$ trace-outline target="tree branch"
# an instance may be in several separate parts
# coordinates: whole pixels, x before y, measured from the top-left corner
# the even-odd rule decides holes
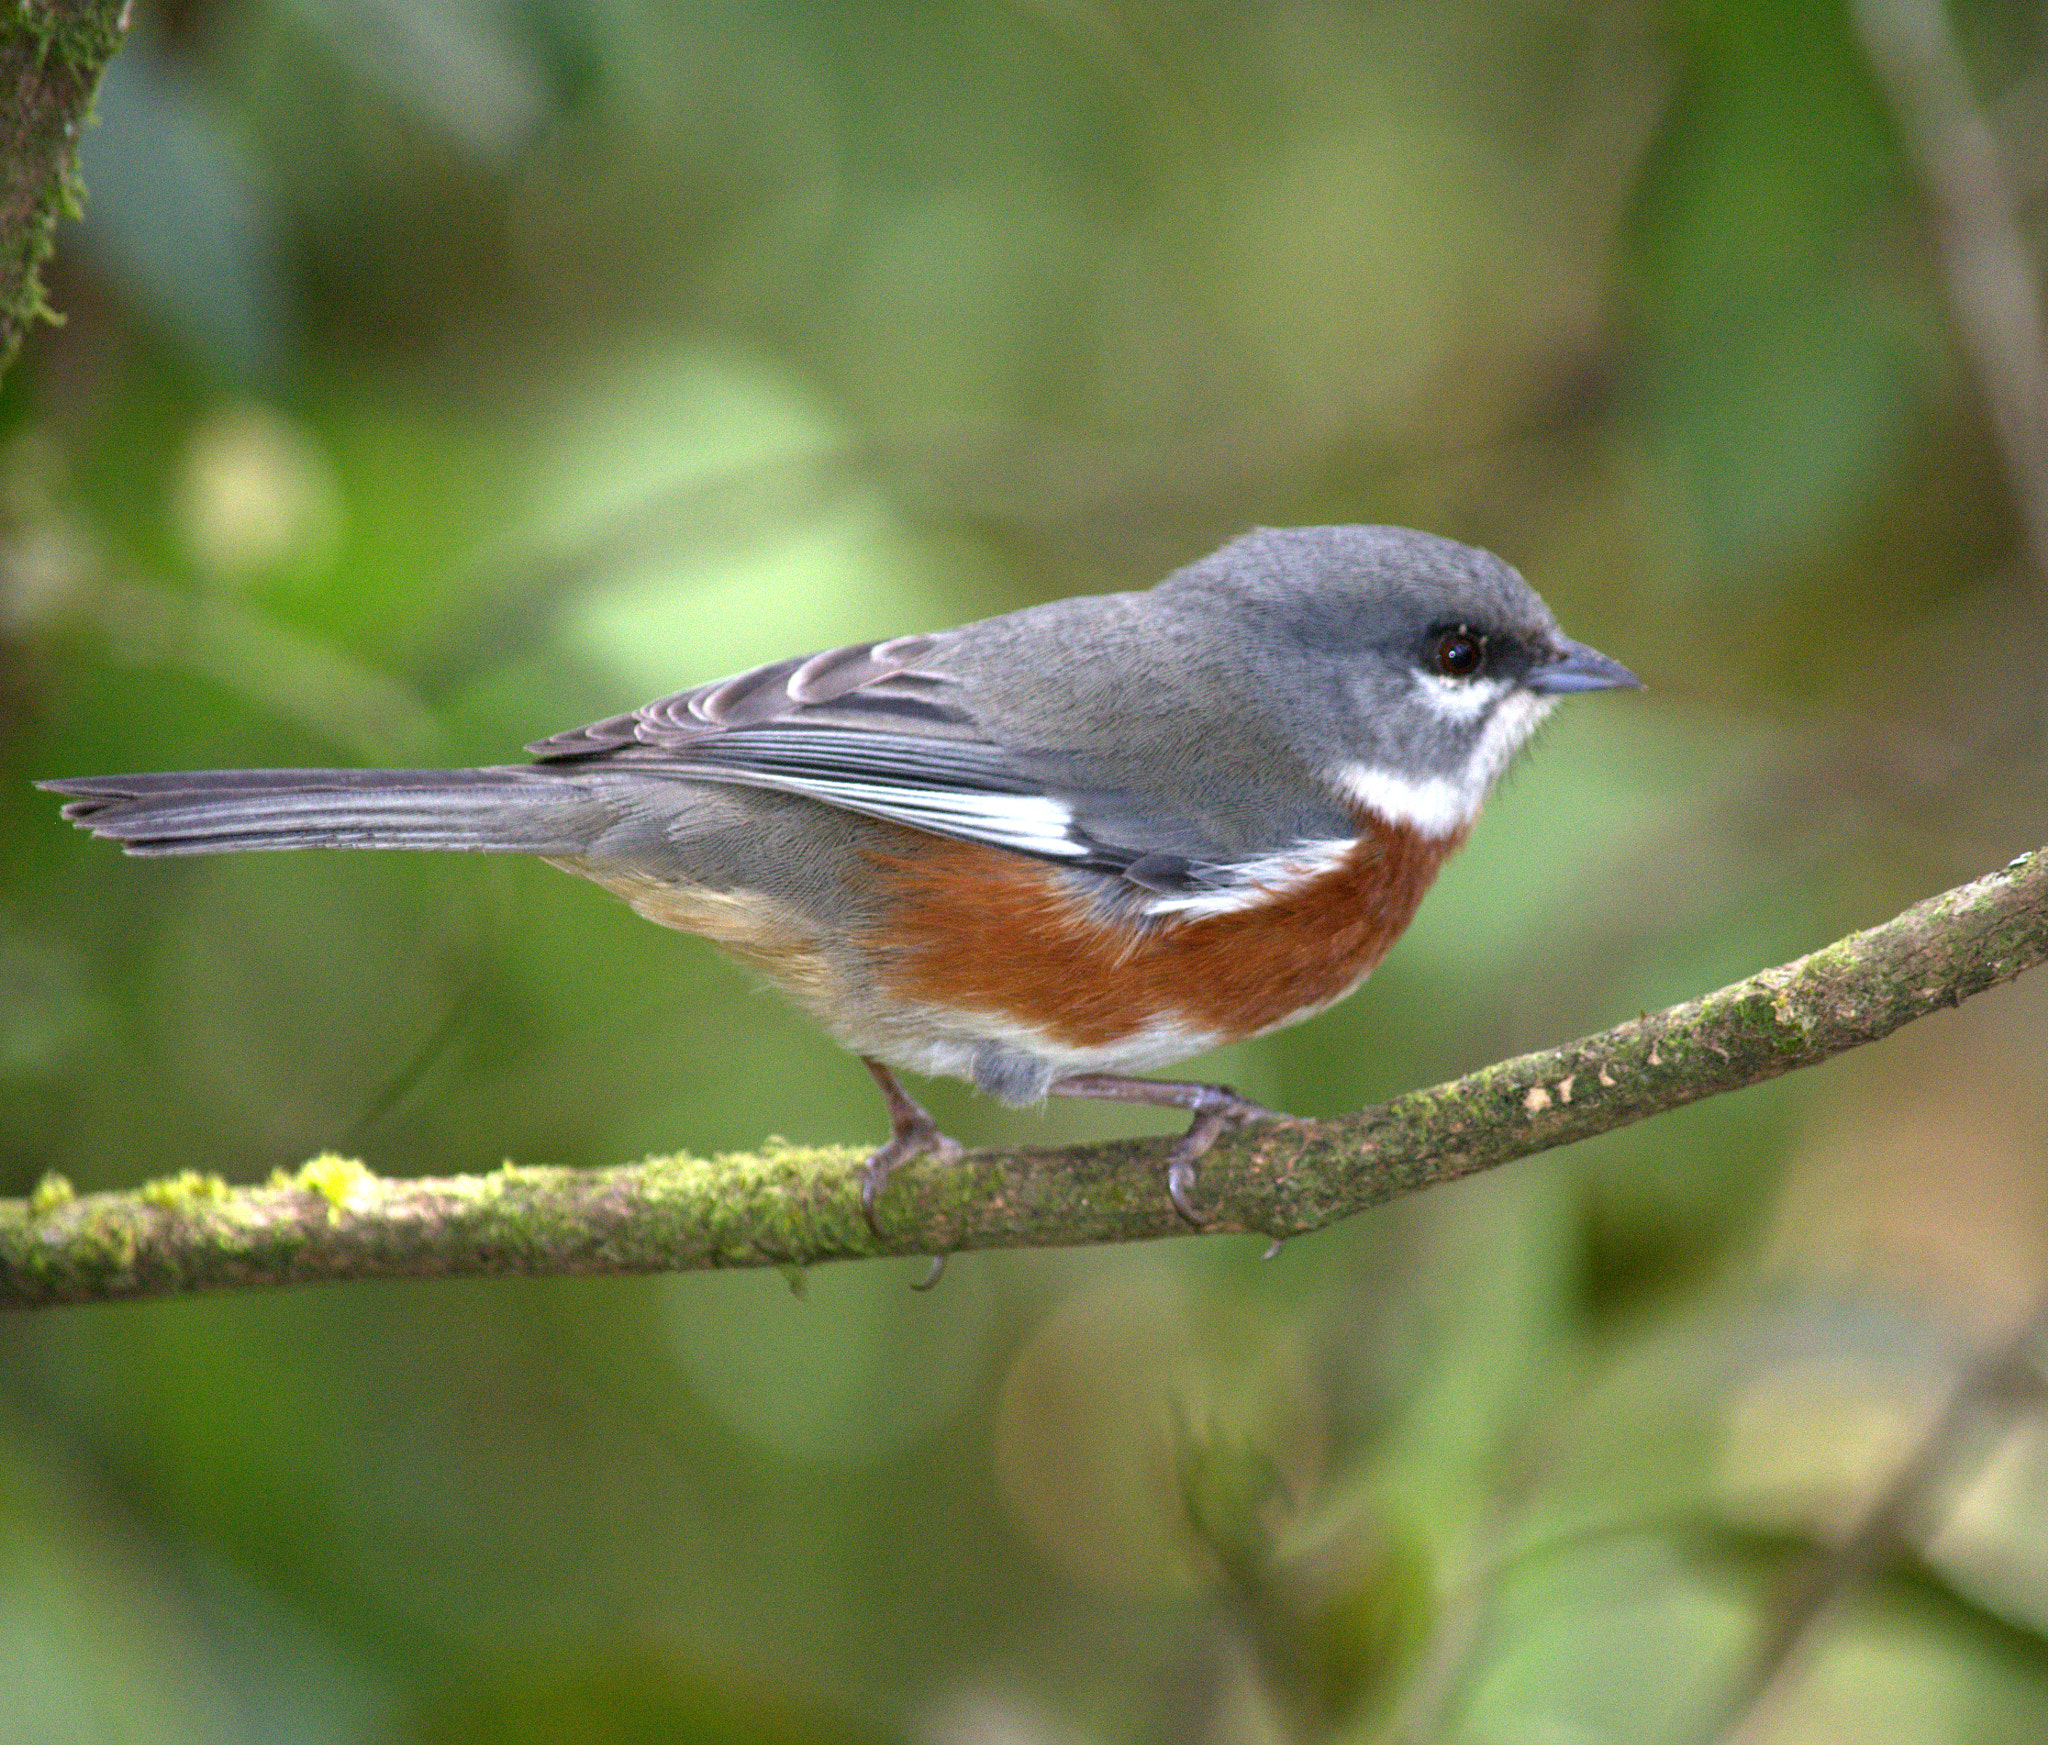
[[[1820,1624],[1848,1593],[1932,1530],[1941,1491],[1951,1482],[1993,1407],[2038,1402],[2043,1382],[2036,1356],[2045,1321],[2038,1309],[2013,1333],[1962,1371],[1947,1399],[1847,1532],[1811,1560],[1780,1596],[1738,1680],[1702,1738],[1710,1745],[1759,1745],[1771,1735],[1775,1710],[1804,1670]]]
[[[1974,368],[2025,537],[2038,593],[2048,582],[2048,336],[2041,325],[2042,282],[2024,234],[2022,196],[2005,162],[1990,122],[1978,105],[1943,0],[1855,0],[1852,9],[1866,53],[1884,86],[1933,212],[1935,253],[1966,355]]]
[[[37,319],[48,315],[38,270],[51,253],[57,218],[78,215],[76,149],[106,64],[122,41],[129,25],[128,0],[15,0],[0,13],[0,373],[11,363],[24,334]]]
[[[352,1278],[632,1272],[811,1263],[871,1255],[1118,1241],[1188,1233],[1169,1207],[1161,1174],[1167,1140],[974,1153],[951,1167],[922,1159],[893,1175],[882,1208],[891,1236],[877,1242],[859,1213],[858,1150],[784,1147],[708,1160],[678,1156],[596,1171],[508,1165],[486,1176],[387,1181],[348,1159],[321,1158],[262,1187],[236,1188],[193,1172],[126,1192],[78,1196],[52,1177],[28,1200],[0,1200],[0,1306],[29,1306]],[[2048,848],[1803,958],[1661,1012],[1330,1121],[1277,1120],[1222,1140],[1205,1161],[1198,1195],[1219,1230],[1298,1236],[1383,1200],[1629,1124],[1647,1116],[1823,1061],[2008,980],[2048,959]]]

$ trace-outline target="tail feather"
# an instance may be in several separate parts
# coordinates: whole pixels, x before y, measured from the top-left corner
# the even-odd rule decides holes
[[[153,856],[326,847],[572,854],[587,845],[611,813],[586,783],[542,768],[513,766],[462,770],[223,770],[62,779],[36,784],[68,799],[62,815],[99,837],[118,841],[130,855]]]

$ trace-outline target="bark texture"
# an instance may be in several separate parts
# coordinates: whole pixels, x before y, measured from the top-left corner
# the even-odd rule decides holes
[[[39,270],[52,252],[57,219],[78,214],[77,147],[105,66],[125,36],[130,16],[126,0],[15,0],[0,13],[0,373],[11,363],[29,326],[48,315]]]

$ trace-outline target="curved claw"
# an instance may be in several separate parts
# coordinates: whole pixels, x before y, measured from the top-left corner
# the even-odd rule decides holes
[[[1151,1080],[1107,1073],[1075,1073],[1058,1078],[1048,1087],[1051,1095],[1107,1100],[1186,1109],[1192,1116],[1190,1127],[1168,1155],[1167,1182],[1169,1197],[1177,1213],[1194,1229],[1206,1228],[1208,1221],[1195,1211],[1188,1194],[1196,1179],[1196,1162],[1224,1132],[1254,1121],[1279,1118],[1277,1114],[1226,1086],[1196,1082]]]
[[[941,1132],[928,1112],[905,1092],[888,1066],[870,1056],[860,1057],[881,1090],[890,1112],[892,1131],[890,1139],[869,1156],[863,1169],[860,1200],[863,1217],[873,1235],[880,1240],[884,1235],[877,1218],[877,1203],[891,1172],[902,1163],[920,1155],[933,1154],[943,1163],[955,1162],[963,1152],[958,1143]],[[938,1279],[936,1270],[921,1288],[928,1288]]]
[[[886,1183],[888,1175],[900,1158],[885,1157],[885,1153],[894,1148],[892,1142],[870,1155],[863,1168],[860,1201],[863,1217],[872,1234],[879,1238],[884,1235],[877,1218],[876,1208],[878,1197]]]
[[[878,1239],[885,1236],[877,1216],[878,1201],[890,1175],[897,1166],[921,1155],[933,1155],[942,1163],[956,1162],[962,1154],[962,1147],[925,1118],[922,1125],[904,1128],[869,1156],[863,1168],[860,1199],[863,1216],[870,1230]]]
[[[1175,1156],[1170,1160],[1167,1172],[1167,1185],[1169,1197],[1176,1211],[1189,1225],[1198,1230],[1206,1228],[1208,1220],[1196,1212],[1187,1196],[1197,1177],[1194,1156]]]
[[[1197,1177],[1196,1164],[1222,1134],[1257,1120],[1278,1118],[1274,1113],[1225,1086],[1200,1086],[1204,1095],[1193,1101],[1194,1117],[1189,1128],[1169,1155],[1167,1177],[1168,1194],[1177,1213],[1195,1229],[1205,1229],[1210,1221],[1196,1212],[1187,1196]]]

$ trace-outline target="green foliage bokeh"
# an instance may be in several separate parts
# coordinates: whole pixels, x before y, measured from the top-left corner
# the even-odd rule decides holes
[[[1924,200],[1847,12],[1818,0],[1562,5],[803,0],[199,0],[146,15],[112,68],[82,154],[89,214],[61,237],[45,329],[0,391],[0,1193],[58,1171],[87,1190],[194,1167],[248,1180],[334,1147],[396,1175],[881,1136],[867,1075],[725,960],[535,863],[357,854],[135,863],[66,829],[32,779],[137,768],[505,761],[527,740],[767,658],[1152,579],[1251,523],[1398,520],[1491,545],[1651,690],[1573,702],[1513,777],[1386,967],[1346,1006],[1190,1068],[1300,1113],[1331,1113],[1691,994],[1827,940],[2048,838],[2048,631],[1974,381],[1945,310]],[[2048,993],[2036,978],[1858,1058],[1369,1215],[1262,1262],[1242,1240],[959,1259],[928,1297],[894,1264],[783,1277],[396,1285],[50,1314],[0,1325],[0,1738],[15,1742],[845,1741],[1688,1740],[1711,1721],[1788,1580],[1863,1507],[1977,1348],[2031,1313],[2048,1274]],[[2048,1417],[2015,1406],[1946,1485],[1941,1513],[1823,1626],[1770,1738],[2025,1741],[2048,1733]],[[2040,163],[2038,14],[1978,0],[1956,22],[2016,164]],[[1167,1117],[1066,1105],[1019,1114],[934,1084],[941,1124],[969,1144],[1167,1129]]]

